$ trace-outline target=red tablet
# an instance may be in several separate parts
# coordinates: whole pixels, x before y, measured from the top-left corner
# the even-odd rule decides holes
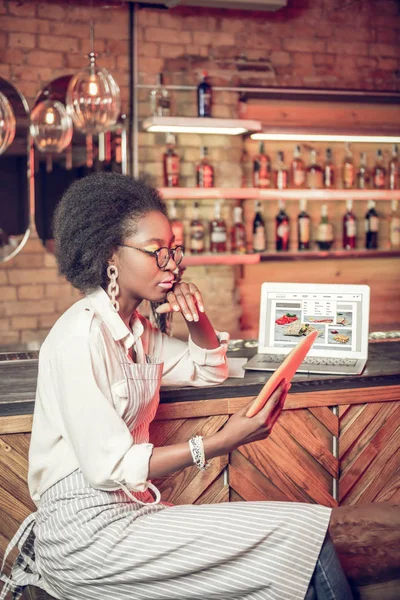
[[[267,401],[282,380],[285,379],[289,384],[294,375],[318,336],[319,331],[313,331],[299,342],[295,348],[289,353],[281,364],[268,380],[246,413],[246,417],[251,417],[258,413],[264,406]]]

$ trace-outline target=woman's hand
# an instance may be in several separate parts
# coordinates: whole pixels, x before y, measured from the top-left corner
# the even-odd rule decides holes
[[[187,321],[199,321],[199,311],[204,314],[204,304],[202,296],[196,285],[192,283],[179,282],[175,284],[172,290],[167,294],[166,298],[167,302],[159,306],[156,310],[156,313],[181,312]]]
[[[287,394],[291,386],[283,379],[279,385],[269,398],[262,410],[254,416],[249,418],[246,414],[253,400],[248,404],[232,415],[232,416],[222,430],[215,435],[220,434],[223,440],[222,443],[227,453],[240,446],[266,438],[271,432],[273,427],[281,413],[286,399]]]

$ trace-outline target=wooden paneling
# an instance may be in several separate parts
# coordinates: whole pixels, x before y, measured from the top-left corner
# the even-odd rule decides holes
[[[338,460],[332,455],[332,435],[326,425],[318,419],[307,409],[283,412],[270,437],[265,440],[242,447],[232,453],[229,470],[229,479],[231,488],[246,500],[282,500],[308,502],[315,502],[329,506],[335,506],[338,502],[332,497],[333,479],[337,477],[338,469]]]
[[[378,501],[386,501],[395,502],[399,499],[400,477],[400,430],[399,426],[400,412],[400,402],[394,402],[389,404],[384,403],[359,405],[343,408],[339,417],[340,421],[339,452],[340,461],[339,465],[340,473],[339,480],[340,504],[354,504]]]

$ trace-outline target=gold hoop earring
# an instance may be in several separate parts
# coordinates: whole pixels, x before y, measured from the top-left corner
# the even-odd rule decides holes
[[[117,281],[118,274],[118,268],[114,265],[109,265],[107,268],[107,274],[110,280],[107,290],[108,294],[110,298],[113,309],[115,312],[119,312],[120,307],[117,299],[116,298],[119,293],[119,285]]]

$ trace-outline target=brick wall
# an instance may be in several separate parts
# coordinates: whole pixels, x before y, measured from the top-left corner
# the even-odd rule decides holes
[[[289,7],[276,13],[259,13],[198,9],[142,9],[138,10],[139,32],[139,84],[154,84],[157,72],[163,71],[168,84],[195,85],[202,70],[207,70],[214,85],[255,85],[360,89],[371,90],[400,90],[400,16],[397,2],[393,0],[365,0],[337,10],[347,3],[336,0],[298,0],[289,2]],[[89,21],[93,17],[96,27],[96,50],[101,54],[99,64],[110,69],[121,87],[124,111],[128,106],[128,7],[123,2],[115,1],[18,1],[0,0],[0,74],[12,81],[27,98],[31,107],[37,93],[50,79],[73,72],[86,65]],[[0,266],[0,345],[40,341],[57,318],[77,297],[76,292],[58,276],[53,256],[45,251],[34,236],[18,256]],[[187,271],[187,277],[196,279],[203,287],[211,314],[218,328],[237,329],[240,311],[236,288],[237,274],[234,269],[201,267]],[[211,158],[217,165],[218,185],[237,185],[239,175],[237,165],[241,144],[240,139],[207,138]],[[159,186],[161,182],[162,137],[142,133],[140,137],[140,169]],[[197,159],[199,146],[206,141],[195,136],[184,138],[179,139],[183,162],[182,171],[185,185],[193,185],[194,164]],[[226,92],[215,93],[215,116],[227,117],[236,115],[237,95]],[[179,92],[173,96],[175,113],[185,115],[195,115],[195,96],[193,92]],[[139,94],[139,116],[148,115],[148,90],[140,89]],[[223,281],[224,306],[233,306],[229,314],[220,315],[220,288],[214,289],[217,281]]]

